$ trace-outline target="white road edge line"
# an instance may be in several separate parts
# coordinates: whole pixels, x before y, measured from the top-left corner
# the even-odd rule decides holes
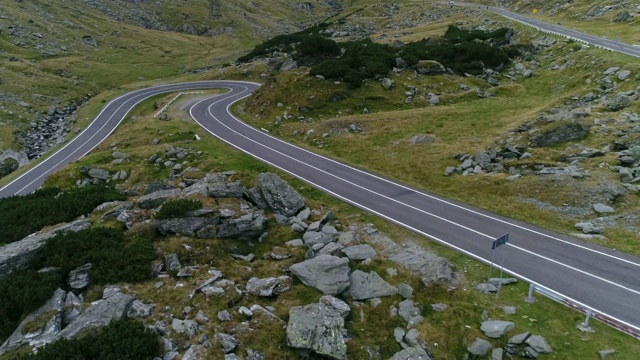
[[[640,267],[640,263],[619,257],[611,254],[569,241],[562,239],[501,219],[476,211],[440,198],[392,181],[349,165],[316,153],[291,143],[287,142],[269,134],[262,133],[255,128],[241,121],[242,125],[261,135],[265,135],[277,141],[309,154],[363,174],[370,176],[394,186],[411,191],[416,194],[429,198],[448,205],[501,223],[507,225],[545,237],[572,246],[626,263],[631,265]]]
[[[444,218],[400,201],[366,188],[316,167],[301,161],[239,133],[218,119],[211,111],[212,106],[224,100],[225,99],[220,99],[211,103],[207,109],[210,116],[221,125],[237,135],[284,157],[292,160],[336,179],[363,190],[416,211],[433,217],[451,224],[458,227],[493,240],[493,237],[450,220]],[[551,262],[590,277],[639,295],[640,291],[638,291],[612,281],[560,262],[515,245],[511,245],[511,247],[529,254]],[[205,127],[191,114],[191,109],[199,104],[210,99],[205,99],[193,105],[189,112],[192,118],[202,127]],[[230,113],[229,106],[225,111],[238,123],[244,123]],[[295,176],[301,178],[310,183],[312,183],[298,174]],[[369,209],[359,204],[358,207]],[[256,155],[252,154],[253,157],[259,157]]]
[[[439,238],[417,229],[378,212],[361,205],[329,190],[272,163],[239,147],[232,143],[220,137],[205,127],[193,116],[192,109],[200,103],[207,100],[207,98],[191,106],[189,112],[192,119],[213,136],[244,153],[295,177],[297,177],[317,188],[320,189],[333,196],[363,209],[412,231],[439,242],[457,251],[484,263],[490,262],[483,258],[447,242]],[[569,300],[586,308],[590,308],[607,317],[636,330],[640,331],[640,327],[635,326],[606,313],[571,298],[557,291],[553,290],[552,291]],[[533,284],[547,288],[518,273],[505,268],[506,272],[527,282]],[[230,104],[227,108],[227,113],[238,121],[238,120],[229,110]],[[238,101],[250,95],[250,94],[238,98]]]

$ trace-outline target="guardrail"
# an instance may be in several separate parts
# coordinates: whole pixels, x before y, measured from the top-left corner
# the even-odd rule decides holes
[[[533,301],[533,293],[536,292],[544,296],[568,307],[578,311],[586,315],[585,321],[581,324],[583,328],[589,328],[589,319],[593,318],[620,331],[632,336],[637,339],[640,339],[640,328],[602,312],[592,308],[582,303],[567,297],[555,291],[535,283],[530,283],[529,292],[527,298],[524,300]]]
[[[181,92],[179,93],[166,104],[161,108],[154,114],[153,118],[155,118],[161,115],[168,107],[169,106],[182,95],[191,94],[201,94],[204,92],[200,91],[195,91],[191,92]]]

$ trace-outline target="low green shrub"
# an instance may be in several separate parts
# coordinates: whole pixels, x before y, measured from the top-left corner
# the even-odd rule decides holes
[[[33,270],[27,271],[15,271],[10,274],[0,282],[0,344],[12,333],[24,316],[34,311],[45,303],[52,295],[57,288],[62,286],[62,274],[59,272],[53,272],[39,273]]]
[[[172,200],[165,203],[162,206],[155,215],[155,219],[167,219],[183,217],[189,212],[201,209],[202,207],[202,202],[197,200],[187,199],[179,199],[175,200]]]
[[[1,163],[0,164],[0,178],[5,176],[9,174],[18,169],[19,165],[18,161],[12,158],[7,158]]]
[[[36,354],[28,354],[20,356],[20,360],[67,360],[74,359],[127,360],[134,360],[151,359],[160,354],[159,337],[155,332],[147,328],[142,323],[135,321],[115,320],[99,331],[82,337],[69,340],[61,339],[40,348]]]
[[[65,274],[86,263],[92,263],[91,272],[91,284],[109,284],[119,282],[136,282],[148,279],[151,262],[155,257],[155,252],[151,240],[143,239],[125,240],[122,230],[109,228],[96,228],[83,231],[56,236],[46,243],[37,257],[32,262],[32,268],[59,267]]]
[[[2,242],[9,243],[19,240],[47,226],[74,220],[81,215],[90,213],[93,209],[104,202],[118,200],[126,200],[126,196],[119,193],[111,186],[101,185],[103,186],[91,186],[84,188],[76,188],[68,190],[62,190],[58,188],[51,188],[41,189],[31,194],[0,199],[0,229],[2,229]]]

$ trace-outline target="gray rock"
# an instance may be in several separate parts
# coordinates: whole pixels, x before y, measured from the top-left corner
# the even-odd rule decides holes
[[[434,303],[436,304],[431,304],[431,308],[435,311],[440,312],[445,311],[448,307],[449,306],[443,303]]]
[[[169,189],[167,190],[161,190],[157,191],[141,196],[137,201],[137,206],[142,209],[150,209],[158,207],[167,201],[173,198],[178,198],[181,194],[181,190],[177,189]]]
[[[348,247],[343,249],[342,252],[351,260],[359,260],[372,259],[376,257],[376,252],[370,245],[366,244],[357,245]]]
[[[381,81],[381,85],[384,89],[388,90],[395,85],[395,81],[388,78],[383,78]]]
[[[220,321],[225,322],[231,321],[231,317],[230,313],[226,310],[222,310],[217,313],[217,317]]]
[[[145,304],[141,301],[135,299],[131,305],[127,313],[127,318],[144,318],[149,317],[152,313],[154,305],[150,304]]]
[[[83,265],[70,272],[68,278],[67,282],[71,289],[75,291],[76,293],[80,292],[85,289],[89,285],[90,281],[90,270],[93,264],[89,263],[84,265]]]
[[[414,66],[417,73],[423,75],[439,75],[443,74],[447,71],[444,66],[438,62],[433,60],[421,60]]]
[[[516,313],[516,307],[512,306],[504,306],[503,308],[503,312],[508,315],[512,315]]]
[[[628,70],[622,70],[618,72],[617,77],[620,81],[622,81],[627,80],[631,72]]]
[[[362,300],[393,295],[398,293],[398,289],[387,282],[383,279],[374,271],[367,273],[357,270],[350,274],[350,281],[349,294],[356,300]]]
[[[275,212],[289,217],[295,215],[298,211],[304,207],[304,200],[300,194],[296,191],[287,183],[277,175],[272,173],[263,173],[258,178],[256,186],[259,189],[262,196],[270,208]]]
[[[262,210],[247,210],[244,214],[237,218],[225,219],[219,224],[215,237],[218,238],[228,238],[244,240],[257,240],[266,230],[267,219]],[[198,237],[205,238],[211,237],[209,231],[212,227],[208,226],[201,229],[198,233]]]
[[[632,102],[631,98],[629,96],[622,94],[616,94],[615,96],[609,97],[603,99],[602,104],[605,108],[611,111],[618,111],[630,106],[631,106]]]
[[[74,337],[87,331],[94,330],[106,326],[113,320],[120,320],[125,318],[134,300],[132,296],[120,293],[109,298],[100,300],[93,302],[91,306],[74,321],[65,328],[59,333],[59,337],[69,339]]]
[[[105,181],[111,178],[111,176],[108,171],[102,169],[96,168],[92,168],[88,171],[87,175],[94,179]]]
[[[50,300],[34,312],[30,314],[23,320],[12,334],[0,347],[0,355],[15,350],[24,345],[35,347],[40,347],[54,340],[62,328],[62,321],[65,302],[66,294],[63,290],[57,289]],[[43,315],[47,317],[43,327],[32,332],[23,334],[25,326],[36,320],[40,320]]]
[[[313,245],[318,244],[326,244],[332,241],[332,237],[322,232],[310,231],[309,230],[303,235],[303,239],[304,243],[307,247],[313,247]]]
[[[448,285],[453,289],[457,284],[456,274],[453,270],[453,265],[445,259],[423,249],[416,247],[410,247],[392,257],[390,260],[400,265],[419,275],[424,285],[429,286],[436,283],[443,283]]]
[[[477,284],[474,288],[478,291],[484,294],[491,293],[496,293],[498,290],[496,286],[490,283],[479,283],[481,284]]]
[[[233,351],[239,344],[238,340],[233,336],[228,334],[222,333],[218,333],[214,335],[216,339],[220,344],[222,348],[224,353],[227,354]]]
[[[388,360],[430,360],[432,359],[426,351],[422,348],[418,346],[408,347],[397,353],[392,357]]]
[[[396,327],[394,330],[394,337],[396,341],[396,342],[401,343],[403,340],[406,333],[404,329],[400,327]]]
[[[530,332],[525,332],[513,336],[508,339],[508,344],[519,345],[523,344],[529,337],[531,335]]]
[[[429,101],[431,105],[435,105],[439,104],[440,100],[439,98],[436,94],[432,94]]]
[[[276,296],[290,289],[293,283],[293,279],[288,276],[282,276],[278,277],[274,277],[259,279],[254,277],[249,280],[246,286],[247,292],[255,296],[268,297]]]
[[[165,255],[164,260],[164,266],[165,270],[170,271],[179,271],[182,267],[181,263],[179,261],[177,254],[173,253],[171,254]]]
[[[604,227],[600,226],[596,226],[593,224],[589,222],[581,222],[575,224],[575,228],[582,231],[585,234],[600,234],[604,233],[605,229]]]
[[[297,62],[290,57],[287,57],[284,62],[281,66],[280,69],[280,71],[289,71],[298,67],[298,66]]]
[[[190,217],[185,218],[177,218],[160,220],[156,222],[156,227],[159,233],[166,236],[167,235],[176,234],[194,237],[202,229],[207,226],[212,226],[217,225],[220,221],[220,219],[216,217],[212,218]]]
[[[304,246],[304,244],[303,240],[299,239],[296,239],[289,241],[285,243],[286,245],[294,247],[300,247]]]
[[[181,320],[173,317],[171,325],[174,331],[180,334],[186,334],[189,339],[193,339],[198,330],[199,326],[197,322],[193,320]]]
[[[501,286],[514,283],[517,283],[517,279],[515,278],[490,278],[489,281],[489,283],[494,285],[497,286]]]
[[[408,141],[410,145],[412,145],[430,143],[434,142],[434,138],[428,135],[423,134],[419,134],[411,137]]]
[[[467,351],[471,354],[477,356],[485,356],[492,348],[492,344],[489,342],[485,340],[480,338],[476,338],[472,344],[468,347],[467,346]]]
[[[615,210],[611,207],[607,205],[599,203],[595,203],[597,204],[593,204],[593,209],[595,212],[600,214],[605,213],[613,213]]]
[[[403,318],[409,327],[416,325],[420,323],[425,319],[421,316],[420,311],[416,304],[413,300],[408,299],[403,301],[399,303],[398,315]]]
[[[539,147],[547,147],[556,145],[565,142],[575,140],[581,140],[587,137],[590,132],[590,125],[575,121],[573,122],[567,122],[541,131],[534,137],[530,141],[532,146]]]
[[[418,341],[419,333],[417,329],[410,329],[406,334],[404,338],[406,342],[407,343],[411,346],[418,346]]]
[[[338,294],[348,288],[350,283],[349,272],[350,270],[348,265],[349,260],[345,258],[341,258],[329,255],[321,255],[312,259],[299,263],[295,264],[290,267],[290,271],[307,286],[313,287],[325,294],[330,295]]]
[[[553,351],[545,339],[545,338],[539,335],[532,335],[526,339],[525,343],[535,350],[536,352],[541,353],[550,353]]]
[[[609,356],[615,353],[615,350],[613,349],[604,349],[606,350],[602,350],[598,351],[598,352],[600,356],[601,360],[606,360]]]
[[[492,351],[491,356],[491,360],[502,360],[504,351],[502,348],[494,348]]]
[[[193,345],[189,347],[189,348],[182,357],[181,360],[197,360],[204,359],[205,357],[206,349],[205,351],[205,346],[201,345],[197,344],[199,345]]]
[[[339,254],[344,247],[340,244],[334,242],[330,242],[324,246],[315,254],[318,255],[322,255],[324,254],[329,255],[333,255],[335,256]]]
[[[348,232],[343,232],[338,235],[337,243],[347,247],[354,245],[357,241],[356,235],[355,232],[351,231],[346,231]]]
[[[330,306],[340,314],[343,318],[347,317],[351,310],[347,303],[333,296],[329,295],[323,295],[320,299],[320,303]]]
[[[341,360],[345,360],[347,348],[344,339],[344,319],[339,312],[332,307],[327,305],[318,303],[304,306],[296,306],[291,308],[289,314],[289,321],[286,329],[287,341],[288,345],[294,348],[311,350],[315,353],[332,359]]]
[[[245,360],[266,360],[265,355],[255,350],[249,349],[247,349],[247,355],[245,358]]]
[[[81,231],[90,227],[91,223],[88,219],[83,219],[55,226],[49,230],[31,235],[19,241],[8,244],[4,246],[0,247],[0,281],[15,269],[23,270],[27,268],[32,257],[38,254],[47,241],[60,233],[75,232]]]
[[[401,296],[404,299],[408,299],[413,297],[413,293],[414,289],[409,285],[404,283],[402,283],[398,285],[398,292]]]
[[[495,320],[486,321],[482,322],[480,329],[487,337],[492,338],[499,338],[505,335],[508,331],[512,330],[515,326],[514,322]]]

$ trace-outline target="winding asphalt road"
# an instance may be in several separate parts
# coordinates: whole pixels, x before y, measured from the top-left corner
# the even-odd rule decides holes
[[[640,259],[614,250],[586,243],[572,237],[556,233],[449,200],[381,177],[316,154],[278,139],[245,124],[231,114],[229,108],[235,102],[250,95],[260,85],[253,83],[234,81],[205,81],[165,85],[133,91],[111,101],[82,133],[48,158],[0,190],[0,197],[29,193],[41,186],[47,175],[84,156],[110,135],[135,105],[154,95],[191,89],[228,88],[229,92],[200,101],[189,110],[193,119],[214,136],[236,148],[258,159],[297,177],[322,190],[347,202],[484,262],[490,262],[492,240],[506,233],[510,234],[510,243],[498,250],[498,259],[504,254],[505,271],[537,286],[569,306],[582,310],[591,309],[599,319],[640,338],[640,282],[638,278]]]

